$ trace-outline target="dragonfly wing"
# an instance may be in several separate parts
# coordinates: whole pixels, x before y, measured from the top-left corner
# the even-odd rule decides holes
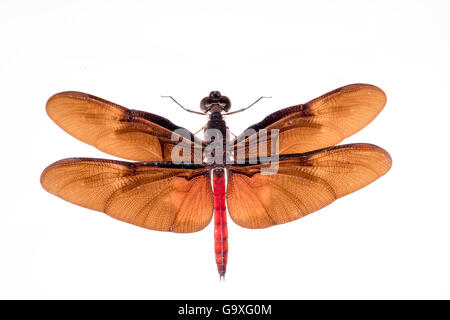
[[[142,227],[154,230],[185,233],[199,231],[208,225],[212,217],[213,207],[213,199],[208,168],[199,165],[187,166],[178,166],[168,162],[133,163],[129,162],[98,159],[80,158],[72,158],[59,161],[46,168],[41,175],[41,185],[49,192],[61,198],[77,205],[105,213],[119,220]]]
[[[174,146],[182,140],[190,146],[193,154],[194,146],[203,149],[203,142],[185,129],[177,126],[165,118],[146,112],[128,109],[113,103],[91,95],[79,92],[62,92],[51,97],[47,102],[46,109],[49,116],[55,123],[68,133],[80,140],[93,146],[102,151],[115,156],[134,161],[171,161],[171,153]],[[172,132],[180,128],[185,133],[182,137]]]
[[[354,84],[339,88],[307,103],[286,108],[269,115],[260,122],[250,127],[240,136],[234,140],[234,159],[256,157],[256,143],[266,142],[268,146],[268,153],[270,156],[271,129],[279,130],[278,142],[279,154],[303,153],[338,144],[344,139],[359,131],[374,119],[386,104],[386,96],[382,90],[375,86],[366,84]],[[267,129],[267,139],[258,134],[261,129]]]
[[[241,226],[248,228],[264,228],[298,219],[327,205],[339,198],[355,191],[367,185],[385,174],[391,168],[391,159],[388,153],[379,147],[368,144],[351,144],[341,146],[331,147],[309,153],[280,156],[279,161],[271,164],[276,170],[270,175],[269,164],[243,165],[237,165],[230,167],[227,194],[227,202],[230,215],[234,222]],[[266,170],[265,175],[262,169]]]

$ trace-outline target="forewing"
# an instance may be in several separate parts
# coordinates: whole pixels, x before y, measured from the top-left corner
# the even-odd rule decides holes
[[[171,161],[172,148],[182,140],[190,147],[191,153],[191,159],[193,159],[194,146],[202,150],[203,146],[201,141],[185,129],[177,126],[165,118],[146,112],[128,109],[113,103],[88,94],[77,92],[62,92],[53,96],[48,100],[46,108],[49,117],[59,126],[68,133],[80,140],[93,146],[102,151],[115,156],[134,161]],[[173,131],[181,128],[186,134],[182,136],[176,134],[172,137]]]
[[[260,122],[250,127],[240,136],[234,140],[234,159],[251,158],[257,156],[256,143],[267,143],[267,154],[271,156],[271,144],[275,145],[275,138],[271,134],[272,129],[279,130],[278,142],[279,154],[303,153],[338,144],[344,139],[359,131],[374,119],[386,104],[386,96],[382,90],[375,86],[366,84],[354,84],[339,88],[307,103],[285,108],[268,116]],[[258,133],[261,129],[267,129],[267,140]]]
[[[295,220],[315,211],[329,204],[339,198],[355,191],[367,185],[385,174],[391,168],[391,159],[388,153],[379,147],[368,144],[350,144],[341,146],[332,147],[304,154],[281,156],[279,161],[271,164],[276,169],[273,174],[262,174],[262,169],[268,170],[270,164],[245,165],[234,166],[229,169],[229,177],[227,193],[227,202],[230,215],[234,222],[241,226],[248,228],[263,228]]]
[[[83,158],[73,158],[56,162],[45,169],[41,176],[41,185],[49,192],[63,199],[83,207],[106,213],[112,217],[122,221],[153,230],[178,232],[183,233],[199,231],[205,227],[211,220],[213,209],[213,200],[208,169],[200,165],[187,168],[167,162],[133,163],[121,161]]]

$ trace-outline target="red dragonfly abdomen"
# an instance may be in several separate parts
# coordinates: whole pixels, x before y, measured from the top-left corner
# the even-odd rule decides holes
[[[215,258],[220,278],[223,279],[226,271],[228,248],[228,240],[227,222],[225,192],[226,187],[224,169],[215,169],[213,172],[213,181],[214,203],[214,224]]]

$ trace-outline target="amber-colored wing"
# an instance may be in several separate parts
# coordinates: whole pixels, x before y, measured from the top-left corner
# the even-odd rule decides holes
[[[146,112],[128,109],[113,103],[88,94],[77,92],[62,92],[53,96],[48,100],[46,108],[49,117],[59,126],[68,133],[80,140],[93,146],[106,153],[126,159],[136,161],[171,161],[171,153],[174,146],[183,140],[191,147],[192,153],[195,146],[203,150],[202,141],[194,137],[194,135],[183,128],[177,126],[165,118]],[[173,131],[181,129],[185,132],[184,137],[176,135],[172,137]]]
[[[350,144],[320,150],[303,154],[280,156],[279,161],[271,164],[274,169],[273,174],[262,174],[262,169],[269,171],[270,164],[244,165],[237,165],[230,167],[227,195],[227,202],[230,215],[234,222],[241,226],[248,228],[263,228],[295,220],[315,211],[329,204],[339,198],[355,191],[369,184],[386,173],[391,168],[391,158],[386,151],[376,146],[368,144]]]
[[[271,129],[279,130],[279,154],[303,153],[335,145],[360,130],[373,120],[383,108],[386,102],[386,96],[382,90],[375,86],[366,84],[354,84],[339,88],[307,103],[285,108],[268,116],[260,122],[250,127],[240,136],[234,140],[234,159],[251,158],[256,157],[256,145],[259,137],[260,142],[267,142],[269,156],[272,141]],[[259,132],[262,128],[267,130],[267,139],[260,137]]]
[[[185,233],[198,231],[207,226],[211,219],[213,210],[213,200],[208,169],[200,165],[184,166],[178,166],[168,162],[131,163],[122,161],[82,158],[73,158],[56,162],[45,169],[41,176],[41,185],[49,192],[63,199],[78,205],[105,213],[116,219],[142,227],[154,230]]]

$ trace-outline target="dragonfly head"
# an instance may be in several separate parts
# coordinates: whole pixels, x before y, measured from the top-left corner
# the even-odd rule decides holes
[[[229,98],[225,96],[222,96],[220,92],[218,91],[211,91],[209,95],[201,100],[200,104],[200,108],[203,112],[207,112],[211,111],[214,107],[218,107],[220,111],[227,112],[230,110],[231,106],[231,102]]]

